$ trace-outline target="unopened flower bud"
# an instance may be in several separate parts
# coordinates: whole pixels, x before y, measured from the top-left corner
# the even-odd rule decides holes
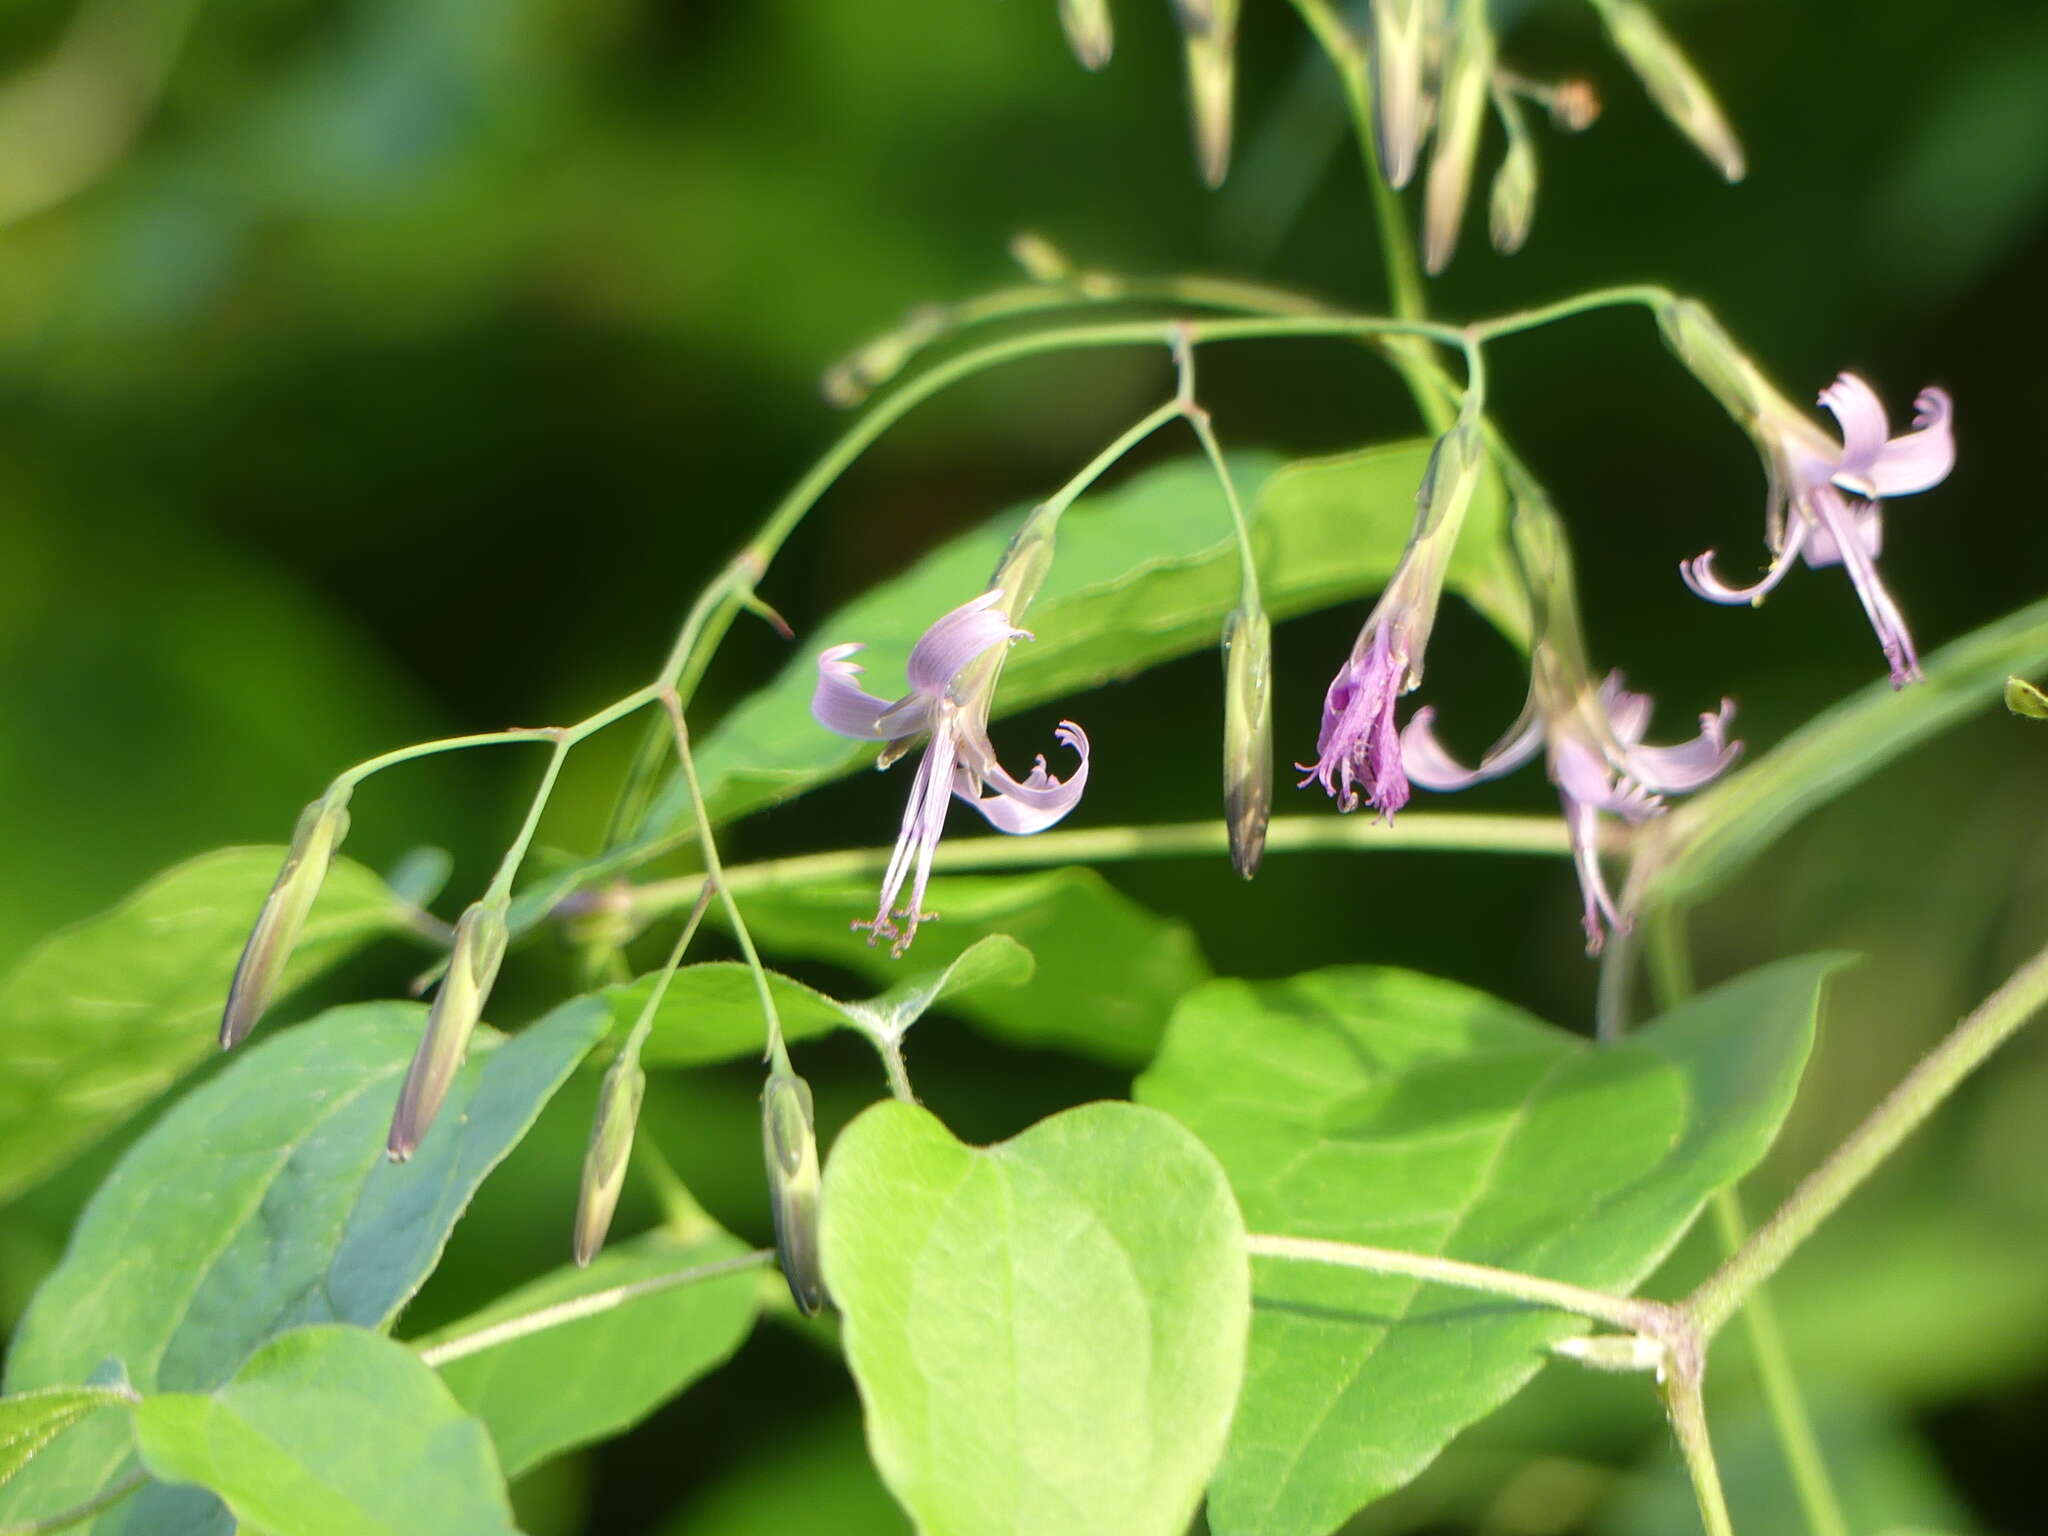
[[[988,584],[988,590],[1002,593],[994,606],[1014,621],[1019,620],[1034,599],[1052,565],[1056,551],[1056,537],[1060,508],[1041,503],[1028,515],[1003,550]]]
[[[909,359],[938,336],[947,326],[947,313],[938,305],[923,305],[911,311],[896,328],[868,342],[828,369],[821,379],[821,391],[828,403],[844,409],[860,404],[872,391],[897,376]]]
[[[1048,240],[1033,231],[1019,231],[1009,242],[1008,251],[1013,261],[1035,282],[1052,283],[1065,281],[1073,275],[1072,264],[1062,252]]]
[[[1493,68],[1494,43],[1482,0],[1462,0],[1444,68],[1435,147],[1425,190],[1424,227],[1424,260],[1430,273],[1441,272],[1453,254],[1466,207]]]
[[[1445,523],[1460,521],[1478,485],[1485,460],[1482,435],[1476,423],[1461,419],[1435,442],[1417,493],[1418,521],[1414,538],[1424,539]]]
[[[1192,125],[1197,161],[1206,184],[1219,188],[1227,174],[1232,144],[1236,30],[1239,0],[1207,0],[1208,26],[1204,31],[1188,30],[1186,51]]]
[[[1263,854],[1271,804],[1273,764],[1271,714],[1271,624],[1263,610],[1240,608],[1230,614],[1223,633],[1225,678],[1224,779],[1226,816],[1232,865],[1247,881],[1257,873]]]
[[[1767,417],[1783,408],[1776,392],[1706,307],[1692,300],[1676,299],[1657,307],[1656,319],[1667,346],[1734,419],[1747,430],[1755,431]]]
[[[1373,99],[1375,139],[1382,173],[1390,187],[1403,188],[1413,176],[1425,127],[1427,104],[1424,83],[1432,6],[1424,0],[1376,0],[1372,6],[1374,86]]]
[[[1618,1373],[1655,1372],[1661,1377],[1669,1357],[1667,1347],[1657,1339],[1642,1334],[1593,1334],[1560,1340],[1551,1346],[1552,1352],[1593,1369]]]
[[[763,1144],[779,1262],[798,1310],[807,1317],[819,1313],[825,1301],[819,1242],[819,1200],[821,1177],[814,1132],[812,1094],[803,1078],[778,1070],[770,1075],[763,1090]]]
[[[1572,79],[1561,82],[1552,88],[1548,100],[1548,108],[1553,124],[1561,130],[1574,133],[1584,131],[1599,117],[1602,104],[1592,83],[1583,79]]]
[[[1746,165],[1742,148],[1708,86],[1652,11],[1635,0],[1605,0],[1598,5],[1612,42],[1633,69],[1660,110],[1717,168],[1728,182],[1739,181],[1745,173]]]
[[[1493,244],[1502,254],[1512,254],[1524,244],[1532,224],[1538,179],[1538,167],[1534,147],[1525,133],[1510,138],[1505,155],[1495,175],[1490,197],[1490,232]]]
[[[1060,18],[1071,48],[1084,68],[1092,71],[1101,69],[1110,60],[1113,44],[1112,22],[1106,0],[1060,0]]]
[[[2004,703],[2013,714],[2039,719],[2048,719],[2048,693],[2019,677],[2013,676],[2007,678],[2004,689]]]
[[[584,1161],[573,1240],[574,1260],[579,1267],[587,1266],[602,1246],[624,1184],[645,1085],[645,1073],[630,1046],[612,1062],[602,1082],[597,1111]]]
[[[403,1084],[390,1129],[386,1152],[393,1161],[406,1161],[416,1149],[441,1106],[466,1053],[467,1044],[486,1003],[507,946],[506,903],[473,903],[458,920],[449,963],[429,1012],[423,1035]]]
[[[222,1049],[230,1049],[246,1037],[266,1010],[349,824],[346,787],[308,805],[299,818],[286,859],[254,923],[231,982],[221,1019],[219,1042]]]

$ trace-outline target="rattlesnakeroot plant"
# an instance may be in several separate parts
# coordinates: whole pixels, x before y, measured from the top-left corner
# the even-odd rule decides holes
[[[1344,88],[1386,263],[1386,307],[1360,311],[1246,282],[1094,272],[1023,236],[1023,284],[916,314],[829,371],[827,394],[863,412],[697,597],[668,656],[646,683],[575,723],[425,741],[347,768],[309,805],[284,856],[232,849],[181,866],[26,961],[11,985],[42,1000],[15,1053],[44,1085],[11,1189],[48,1176],[196,1068],[211,1016],[230,1061],[161,1111],[108,1172],[10,1344],[0,1416],[0,1526],[13,1531],[509,1531],[507,1479],[632,1426],[721,1363],[759,1323],[818,1316],[858,1390],[872,1467],[916,1528],[937,1535],[1183,1532],[1200,1509],[1218,1536],[1320,1536],[1402,1486],[1547,1362],[1634,1374],[1662,1406],[1706,1531],[1732,1529],[1701,1386],[1727,1323],[1742,1317],[1753,1360],[1782,1362],[1764,1284],[1987,1054],[2048,1000],[2047,951],[1974,1011],[1753,1230],[1734,1195],[1793,1104],[1833,957],[1781,959],[1694,995],[1686,979],[1684,913],[1803,814],[2007,689],[2015,711],[2048,713],[2022,675],[2048,666],[2048,610],[2029,609],[1922,660],[1879,570],[1885,499],[1934,490],[1956,461],[1950,396],[1930,385],[1897,435],[1873,386],[1846,372],[1817,395],[1840,439],[1786,397],[1698,298],[1632,285],[1462,322],[1432,316],[1422,278],[1454,259],[1492,115],[1506,144],[1486,201],[1493,244],[1520,247],[1536,208],[1538,116],[1577,132],[1598,110],[1590,86],[1511,70],[1481,0],[1293,1]],[[1670,599],[1759,604],[1797,564],[1843,566],[1879,639],[1889,673],[1773,750],[1742,752],[1731,698],[1703,699],[1691,740],[1648,745],[1651,705],[1588,647],[1567,522],[1490,410],[1488,359],[1518,335],[1608,308],[1643,309],[1763,460],[1767,569],[1743,586],[1736,556],[1671,551]],[[699,720],[698,683],[732,624],[767,607],[775,558],[843,470],[923,400],[1016,358],[1105,347],[1158,354],[1163,398],[1025,515],[974,530],[815,628],[782,674],[716,721]],[[1280,981],[1209,980],[1178,933],[1090,870],[1111,859],[1229,856],[1248,879],[1272,850],[1371,864],[1381,846],[1568,856],[1601,975],[1593,1029],[1561,1029],[1457,984],[1332,954],[1330,967]],[[341,853],[358,786],[428,755],[519,744],[544,752],[531,806],[491,879],[449,926]],[[476,1188],[579,1073],[597,1097],[566,1266],[431,1334],[392,1337]],[[1361,349],[1399,377],[1425,434],[1297,469],[1225,447],[1198,390],[1198,359],[1278,337]],[[1167,770],[1091,752],[1087,686],[1223,643],[1221,816],[1197,825],[1109,826],[1089,818],[1089,778]],[[994,1147],[968,1146],[916,1097],[905,1039],[935,1007],[1011,1044],[1067,1049],[1136,1073],[1131,1101],[1079,1104]],[[704,1214],[640,1123],[652,1075],[763,1061],[759,1144],[774,1247],[751,1249]],[[1527,707],[1473,769],[1439,738],[1424,662],[1445,593],[1463,598],[1527,657]],[[900,828],[852,827],[853,848],[744,866],[720,858],[728,825],[873,762],[905,790]],[[1646,4],[1594,0],[1609,39],[1667,117],[1731,181],[1746,160],[1709,88]],[[601,847],[545,866],[527,856],[566,759],[594,735],[638,716],[648,729]],[[1224,0],[1177,0],[1199,170],[1213,184],[1228,170],[1238,30],[1280,19]],[[435,948],[431,1002],[352,1003],[281,1028],[280,1001],[375,938],[402,932]],[[551,931],[578,945],[593,986],[503,1033],[487,1024],[499,971]],[[844,1028],[875,1047],[877,1099],[826,1143],[801,1059],[818,1036]],[[1773,1372],[1771,1418],[1809,1529],[1845,1529],[1796,1379]],[[1414,809],[1412,788],[1446,794],[1535,759],[1558,790],[1561,818]],[[989,736],[998,714],[1077,693],[1047,759],[1013,774]],[[1377,595],[1347,657],[1314,656],[1273,635],[1273,619]],[[1638,1289],[1709,1207],[1723,1259],[1675,1301]],[[1113,18],[1104,0],[1062,0],[1057,12],[1083,65],[1111,59]],[[1273,719],[1273,677],[1337,661],[1319,719]],[[880,982],[872,997],[830,997],[769,967],[812,958]],[[607,1244],[622,1191],[638,1177],[654,1192],[659,1225]],[[1116,478],[1141,442],[1188,435],[1183,458]],[[1274,751],[1290,751],[1306,795],[1272,818]],[[1649,958],[1657,1013],[1636,1022],[1633,979]],[[642,935],[669,939],[665,963],[634,976]],[[707,924],[738,958],[692,959]],[[960,837],[961,801],[994,830]],[[87,976],[114,943],[119,974]]]

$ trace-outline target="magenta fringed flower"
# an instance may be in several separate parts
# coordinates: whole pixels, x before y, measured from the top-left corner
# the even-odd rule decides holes
[[[822,726],[846,737],[889,742],[881,766],[894,762],[920,736],[929,737],[913,780],[908,805],[884,879],[876,917],[857,925],[901,954],[912,941],[919,923],[933,915],[922,910],[933,856],[953,797],[968,802],[1001,832],[1023,835],[1041,831],[1062,819],[1081,798],[1088,776],[1089,742],[1079,725],[1062,720],[1054,735],[1077,754],[1080,762],[1066,781],[1051,775],[1041,755],[1026,780],[1015,780],[998,762],[985,731],[997,648],[1030,636],[997,607],[1002,593],[991,591],[941,617],[916,642],[905,665],[911,692],[893,703],[866,693],[856,681],[863,669],[849,659],[864,647],[858,644],[837,645],[821,653],[811,713]],[[898,905],[907,881],[908,898]]]
[[[1955,461],[1951,399],[1942,389],[1929,387],[1917,395],[1913,430],[1891,438],[1883,405],[1870,386],[1854,374],[1843,373],[1818,399],[1839,422],[1843,441],[1838,445],[1808,419],[1779,402],[1755,423],[1771,472],[1767,541],[1773,559],[1762,579],[1747,587],[1728,586],[1713,573],[1713,549],[1681,565],[1683,577],[1696,594],[1719,603],[1756,603],[1777,586],[1798,556],[1811,566],[1844,565],[1887,656],[1894,688],[1920,678],[1917,654],[1901,614],[1880,578],[1875,564],[1882,547],[1882,499],[1929,490],[1948,475]]]
[[[1598,861],[1599,812],[1607,812],[1637,824],[1664,810],[1660,796],[1699,788],[1721,773],[1739,753],[1741,744],[1726,738],[1734,706],[1724,698],[1717,713],[1701,715],[1699,736],[1679,746],[1659,747],[1642,744],[1653,706],[1648,696],[1625,689],[1616,671],[1594,693],[1586,689],[1557,698],[1539,684],[1519,722],[1475,769],[1465,769],[1444,750],[1433,732],[1434,708],[1418,709],[1401,736],[1408,778],[1427,789],[1448,793],[1507,773],[1546,748],[1548,775],[1559,790],[1583,897],[1588,954],[1600,951],[1606,932],[1628,927],[1607,886]]]
[[[1410,797],[1409,779],[1404,772],[1401,738],[1395,719],[1395,702],[1408,686],[1409,662],[1405,633],[1398,624],[1378,622],[1375,615],[1326,692],[1317,743],[1318,759],[1314,765],[1297,764],[1306,774],[1299,787],[1318,781],[1344,812],[1355,811],[1360,799],[1358,785],[1364,785],[1366,802],[1389,823]]]

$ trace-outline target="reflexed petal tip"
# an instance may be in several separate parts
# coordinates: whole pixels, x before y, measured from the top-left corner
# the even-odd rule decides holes
[[[1014,638],[1028,638],[1028,632],[1015,628],[997,606],[1003,594],[991,590],[941,617],[916,642],[906,664],[906,673],[914,693],[930,698],[944,694],[968,664],[992,647]]]
[[[1732,700],[1723,697],[1717,712],[1700,715],[1700,734],[1691,742],[1665,747],[1643,746],[1632,743],[1626,758],[1630,772],[1644,789],[1654,794],[1686,792],[1701,787],[1725,771],[1742,752],[1742,743],[1727,738],[1735,710]]]
[[[818,677],[811,704],[812,717],[827,730],[856,739],[873,740],[884,738],[877,721],[892,705],[864,691],[855,680],[863,674],[864,668],[848,659],[865,648],[859,643],[840,644],[820,653],[817,663]]]
[[[1087,784],[1090,762],[1090,744],[1085,732],[1075,722],[1061,721],[1055,731],[1055,739],[1075,752],[1080,762],[1065,781],[1050,775],[1044,756],[1038,757],[1028,778],[1019,783],[992,760],[980,780],[996,793],[982,797],[973,773],[962,767],[954,793],[974,806],[997,830],[1023,836],[1047,829],[1065,817],[1080,800]]]

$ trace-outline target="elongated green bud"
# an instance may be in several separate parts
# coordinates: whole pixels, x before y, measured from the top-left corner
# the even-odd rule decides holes
[[[808,1317],[820,1312],[825,1300],[819,1243],[819,1200],[821,1177],[814,1132],[812,1094],[806,1081],[792,1074],[778,1071],[770,1074],[763,1091],[763,1144],[779,1262],[799,1312]]]
[[[913,356],[944,332],[949,318],[942,306],[922,305],[908,313],[897,327],[869,341],[827,370],[821,380],[821,391],[829,404],[845,409],[859,404],[875,389],[893,379]]]
[[[1060,0],[1060,18],[1072,50],[1083,67],[1091,71],[1099,70],[1107,64],[1112,54],[1113,42],[1112,21],[1106,0]]]
[[[1187,35],[1186,52],[1192,126],[1197,162],[1204,180],[1211,188],[1220,187],[1228,172],[1233,133],[1235,46],[1239,0],[1210,0],[1193,14],[1207,13],[1207,28],[1189,28],[1190,11],[1184,7],[1179,13]]]
[[[223,1010],[218,1040],[222,1049],[230,1049],[249,1035],[267,1008],[338,848],[349,827],[346,787],[308,805],[298,821],[286,859],[256,919],[237,966]]]
[[[441,1106],[466,1053],[467,1043],[488,999],[508,942],[505,901],[472,904],[458,920],[449,965],[431,1008],[423,1035],[403,1084],[387,1141],[387,1155],[394,1161],[406,1161],[417,1148]]]
[[[1065,254],[1044,237],[1032,231],[1020,231],[1011,238],[1008,247],[1009,255],[1032,281],[1044,283],[1054,283],[1069,280],[1073,275],[1073,266]]]
[[[1436,139],[1425,190],[1424,223],[1424,261],[1430,273],[1440,272],[1453,256],[1466,207],[1493,68],[1494,43],[1482,0],[1463,0],[1451,38],[1443,78]]]
[[[1747,170],[1743,150],[1711,90],[1652,11],[1635,0],[1597,0],[1612,43],[1642,81],[1650,97],[1669,120],[1732,182],[1740,180]]]
[[[1493,244],[1502,254],[1512,254],[1521,248],[1527,237],[1533,220],[1538,180],[1538,165],[1534,146],[1527,133],[1511,135],[1504,157],[1495,175],[1490,195],[1490,233]]]
[[[1756,367],[1706,307],[1688,299],[1676,299],[1657,307],[1656,319],[1667,346],[1720,403],[1732,418],[1747,429],[1755,429],[1777,402],[1777,395]]]
[[[579,1267],[587,1266],[602,1247],[624,1184],[645,1087],[645,1074],[630,1046],[611,1063],[601,1086],[598,1107],[584,1161],[573,1240],[574,1260]]]
[[[1229,845],[1233,867],[1247,881],[1255,875],[1262,860],[1271,805],[1273,770],[1271,707],[1271,624],[1263,609],[1239,607],[1227,619],[1223,636],[1225,673],[1224,786]]]

